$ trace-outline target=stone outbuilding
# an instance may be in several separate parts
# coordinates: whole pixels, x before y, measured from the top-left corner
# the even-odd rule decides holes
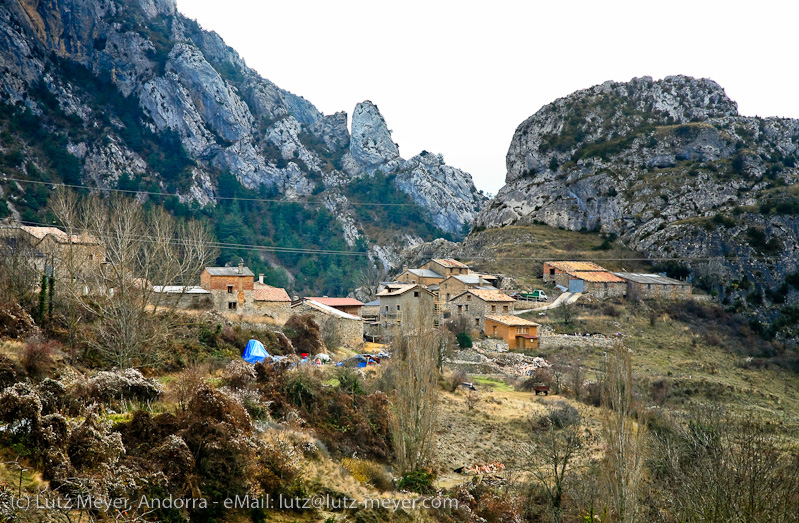
[[[645,298],[664,298],[668,299],[689,298],[692,296],[692,286],[690,283],[670,278],[664,275],[656,274],[635,273],[623,272],[613,273],[627,282],[627,288],[626,293],[629,297],[634,296]]]
[[[53,275],[57,278],[69,277],[73,275],[80,277],[80,273],[89,273],[100,268],[105,261],[105,248],[98,239],[88,234],[68,234],[59,228],[44,226],[11,225],[0,227],[0,255],[3,251],[27,258],[32,267],[43,274]]]
[[[565,287],[569,287],[569,280],[573,278],[580,272],[610,272],[604,268],[593,262],[577,261],[551,261],[543,263],[543,281],[554,283]]]
[[[515,299],[497,290],[473,289],[468,289],[446,302],[445,307],[452,316],[462,316],[468,319],[469,324],[475,329],[483,331],[485,316],[492,314],[511,314],[514,309]]]
[[[201,310],[213,308],[213,300],[211,292],[198,286],[152,286],[153,293],[150,298],[150,303],[155,306],[160,307],[168,307],[178,309],[184,309]]]
[[[517,349],[521,350],[532,349],[537,349],[539,346],[539,324],[519,317],[514,315],[489,315],[485,317],[485,331],[488,336],[501,339],[507,341],[510,349]]]
[[[292,314],[301,315],[310,314],[320,326],[324,330],[330,328],[334,329],[340,340],[341,345],[351,349],[355,349],[362,345],[364,341],[364,323],[362,318],[347,313],[309,298],[305,298],[290,307]]]
[[[444,276],[430,269],[421,268],[415,269],[408,269],[407,267],[403,267],[403,271],[397,278],[397,282],[408,284],[420,284],[426,286],[431,286],[440,284],[445,278]]]
[[[291,300],[285,289],[270,286],[262,283],[262,277],[261,281],[255,282],[253,289],[253,312],[258,315],[269,317],[277,324],[284,325],[292,314],[291,304]]]
[[[571,278],[569,284],[569,290],[573,292],[580,292],[601,299],[624,296],[627,291],[627,282],[621,278],[607,271],[599,271],[595,272],[587,271],[575,273]]]
[[[308,297],[307,299],[313,300],[317,302],[339,310],[348,314],[361,317],[364,303],[354,298],[349,298],[329,297],[326,296],[322,297]]]

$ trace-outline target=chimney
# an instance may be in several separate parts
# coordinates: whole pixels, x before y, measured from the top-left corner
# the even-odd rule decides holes
[[[402,268],[402,272],[406,272],[408,270],[408,266],[407,264],[403,264]]]
[[[479,285],[482,286],[484,285],[484,279],[482,274],[480,274],[479,277]]]
[[[258,277],[258,280],[260,284],[264,284],[264,274],[262,273],[260,273]]]
[[[240,261],[238,267],[238,271],[237,269],[238,274],[243,274],[243,258],[240,258]]]

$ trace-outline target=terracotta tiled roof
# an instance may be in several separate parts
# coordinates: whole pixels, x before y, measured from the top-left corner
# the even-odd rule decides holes
[[[589,271],[593,272],[600,271],[606,271],[606,269],[593,262],[577,261],[551,261],[546,263],[550,266],[565,272],[576,272]]]
[[[50,236],[59,243],[68,243],[70,238],[68,234],[60,229],[53,227],[27,226],[23,225],[18,228],[40,240],[44,239],[48,235]],[[77,244],[98,244],[97,239],[86,233],[78,235],[72,235],[72,243]]]
[[[589,282],[624,283],[625,280],[607,271],[577,271],[575,272],[569,272],[569,275],[577,279],[580,279]]]
[[[514,315],[489,315],[485,316],[485,320],[492,320],[506,325],[513,326],[539,326],[539,324]]]
[[[351,298],[344,298],[316,297],[310,297],[306,298],[332,307],[347,306],[363,306],[364,304],[358,300]]]
[[[468,268],[468,266],[456,260],[452,259],[433,259],[433,261],[445,267],[450,268]]]
[[[515,299],[497,290],[474,289],[474,288],[460,294],[460,296],[466,293],[470,293],[484,301],[489,302],[514,302]]]
[[[378,297],[383,296],[397,296],[403,294],[408,291],[416,287],[419,287],[418,284],[406,284],[404,285],[395,285],[387,286],[387,288],[377,294]]]
[[[265,284],[255,283],[254,286],[254,301],[279,302],[290,302],[291,300],[285,289],[273,287]]]

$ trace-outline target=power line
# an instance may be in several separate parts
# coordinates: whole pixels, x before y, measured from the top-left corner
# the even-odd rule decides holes
[[[178,197],[178,194],[174,194],[141,190],[133,190],[114,188],[107,188],[92,186],[42,181],[43,180],[29,180],[3,176],[2,180],[56,187],[62,187],[74,189],[83,189],[112,192],[136,195],[141,194],[152,196],[171,197]],[[215,196],[213,199],[220,200],[258,202],[279,203],[294,203],[294,201],[283,199],[231,197]],[[348,205],[359,206],[393,207],[416,206],[419,204],[411,203],[360,202],[354,202],[348,201]],[[318,199],[302,200],[306,203],[317,203],[324,204],[326,200]]]

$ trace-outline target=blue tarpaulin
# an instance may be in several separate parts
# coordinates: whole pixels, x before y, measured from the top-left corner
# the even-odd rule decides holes
[[[270,356],[264,347],[262,343],[254,339],[250,339],[245,347],[243,355],[243,359],[248,362],[254,364],[262,361]]]

